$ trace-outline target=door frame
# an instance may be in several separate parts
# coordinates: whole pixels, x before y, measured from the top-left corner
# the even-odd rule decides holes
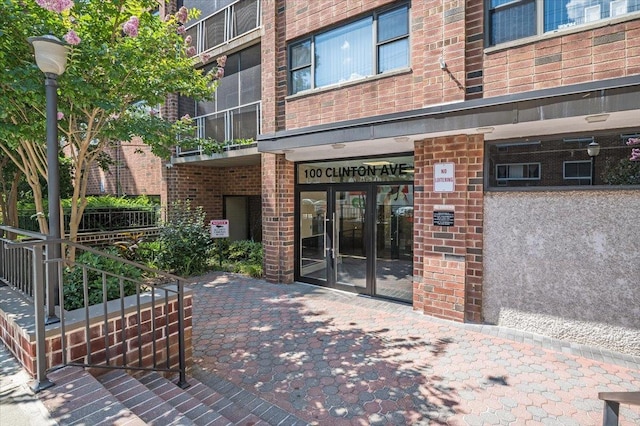
[[[352,158],[356,163],[341,164],[351,159],[321,160],[300,162],[295,164],[294,201],[294,280],[321,286],[393,300],[403,303],[412,303],[404,299],[398,299],[392,296],[376,293],[377,269],[377,242],[378,234],[377,219],[378,185],[411,185],[415,193],[415,179],[398,179],[398,176],[413,177],[412,172],[402,172],[408,168],[413,169],[413,153],[395,153],[391,155]],[[335,212],[335,195],[337,191],[362,190],[367,194],[365,226],[366,262],[365,271],[367,284],[363,287],[337,285],[335,281],[335,266],[332,259],[327,259],[327,251],[323,248],[324,258],[326,262],[325,271],[326,280],[307,275],[301,276],[302,247],[301,234],[302,192],[324,192],[327,204],[326,209],[328,214]],[[354,172],[358,166],[358,176],[352,175],[355,181],[351,182],[344,181],[349,174],[337,175],[343,170]],[[394,161],[399,168],[386,169],[386,165],[390,165],[387,160]],[[330,216],[331,236],[333,242],[334,224]],[[377,160],[382,164],[368,164],[363,161]],[[405,163],[401,157],[412,157]],[[325,221],[325,238],[327,238],[327,222]],[[369,167],[360,174],[360,169],[364,166]],[[305,166],[304,172],[299,168]],[[387,175],[391,179],[384,179]],[[320,172],[317,176],[314,171]],[[316,163],[319,168],[314,168]]]
[[[330,198],[327,207],[327,212],[334,215],[330,222],[332,226],[330,235],[333,244],[332,249],[332,254],[336,247],[336,239],[340,236],[336,236],[337,226],[337,194],[340,192],[353,192],[360,191],[365,193],[364,220],[363,225],[363,248],[365,260],[365,287],[361,287],[339,283],[337,277],[338,260],[337,256],[330,256],[333,260],[328,263],[328,278],[327,283],[329,287],[342,290],[368,295],[374,295],[374,290],[375,278],[371,273],[375,274],[375,247],[372,247],[372,242],[375,241],[375,220],[373,226],[371,218],[375,219],[374,210],[376,205],[371,203],[372,198],[375,200],[372,184],[368,183],[341,183],[328,185],[327,193]]]
[[[299,185],[296,189],[295,194],[296,215],[294,219],[296,224],[295,229],[295,265],[294,272],[296,280],[300,280],[325,287],[373,296],[375,292],[375,266],[376,258],[375,254],[376,222],[375,218],[376,198],[376,183],[336,183],[330,184]],[[337,266],[337,256],[334,257],[336,225],[334,219],[336,212],[336,194],[344,191],[362,191],[366,194],[364,229],[364,246],[366,262],[365,269],[365,287],[360,287],[353,285],[346,285],[338,283],[336,274]],[[327,260],[326,281],[319,280],[301,275],[300,266],[300,216],[301,212],[300,203],[300,192],[325,192],[327,199],[325,225],[325,240],[327,240],[330,252],[325,251],[325,256]]]

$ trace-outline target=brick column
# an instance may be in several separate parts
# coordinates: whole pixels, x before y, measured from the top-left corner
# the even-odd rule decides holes
[[[482,177],[483,163],[483,137],[476,135],[461,135],[417,141],[415,145],[414,220],[414,308],[432,316],[458,321],[482,322],[482,261],[483,181]],[[455,163],[455,180],[454,193],[434,193],[433,165],[446,162]],[[454,213],[454,226],[433,226],[433,211],[451,209]]]
[[[278,283],[293,283],[294,275],[294,167],[293,163],[286,161],[284,155],[278,154],[262,154],[262,201],[263,223],[264,273],[267,281]]]

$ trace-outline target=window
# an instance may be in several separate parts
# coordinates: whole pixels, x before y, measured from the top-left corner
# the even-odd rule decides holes
[[[640,0],[488,0],[489,44],[494,45],[543,33],[564,29],[591,22],[618,17],[626,14],[640,11]]]
[[[497,180],[540,180],[540,163],[527,163],[525,164],[498,164],[496,167],[496,172]]]
[[[289,46],[290,93],[294,94],[303,91],[360,79],[409,66],[409,32],[408,5],[374,14],[297,42]]]
[[[592,177],[591,174],[591,161],[565,161],[563,164],[563,178],[566,180],[574,180],[573,184],[591,184]]]

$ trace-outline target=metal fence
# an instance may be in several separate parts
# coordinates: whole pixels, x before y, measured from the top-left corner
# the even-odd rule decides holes
[[[180,277],[169,274],[66,240],[48,240],[47,236],[11,227],[0,226],[0,259],[0,280],[14,289],[30,297],[34,305],[35,317],[37,372],[35,391],[39,391],[52,385],[46,377],[47,370],[45,348],[45,325],[60,321],[59,329],[62,354],[62,366],[69,365],[98,368],[160,371],[178,373],[180,386],[186,385],[184,280]],[[84,320],[84,335],[87,349],[81,359],[69,359],[66,345],[70,313],[64,309],[66,298],[71,294],[63,289],[71,284],[75,290],[74,297],[82,299],[81,307],[73,312],[75,321]],[[49,258],[46,253],[55,244],[60,244],[65,248],[61,252],[71,249],[75,250],[78,257],[83,253],[89,253],[95,258],[106,259],[139,272],[135,276],[155,277],[153,281],[147,279],[135,278],[96,267],[96,263]],[[104,342],[96,343],[92,340],[92,327],[97,324],[109,332],[104,333]],[[176,343],[173,339],[177,340],[178,368],[172,367],[171,345]],[[142,347],[152,345],[151,353],[153,358],[150,363],[144,362]],[[102,292],[98,305],[90,305],[90,293]],[[170,330],[170,318],[177,316],[177,329],[175,333]],[[151,308],[142,313],[143,298],[151,303]],[[139,348],[137,359],[131,356],[131,348]],[[114,331],[114,319],[122,325],[120,330]],[[133,332],[124,325],[132,323],[137,324]],[[159,359],[157,354],[163,351],[166,359]],[[72,283],[70,275],[75,275],[76,279]],[[125,306],[126,296],[129,304]]]
[[[154,227],[158,225],[161,218],[160,211],[160,206],[155,206],[147,209],[125,209],[119,208],[89,209],[84,211],[78,230],[80,232],[92,232]],[[18,211],[18,228],[35,232],[39,231],[39,227],[36,215],[31,212]],[[65,229],[69,229],[70,218],[70,214],[65,212],[64,217]]]

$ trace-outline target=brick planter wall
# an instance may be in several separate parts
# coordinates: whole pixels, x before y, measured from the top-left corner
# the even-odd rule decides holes
[[[106,360],[106,341],[109,346],[109,365],[122,365],[122,323],[119,300],[108,302],[108,318],[106,327],[103,315],[103,305],[96,305],[90,308],[91,322],[88,333],[86,332],[84,320],[73,319],[79,315],[84,315],[83,309],[66,313],[65,324],[67,362],[90,362],[87,358],[87,334],[91,337],[91,363],[104,365]],[[127,363],[131,366],[153,367],[153,332],[151,322],[151,298],[142,304],[140,313],[141,339],[138,339],[138,329],[137,312],[133,304],[136,296],[125,297],[125,343]],[[34,325],[25,322],[25,315],[11,313],[13,302],[2,306],[0,310],[0,338],[29,373],[35,377],[37,372],[36,357],[36,347]],[[179,366],[177,296],[169,296],[168,311],[168,327],[165,320],[165,307],[162,296],[156,296],[155,317],[155,351],[157,364],[166,368],[167,353],[166,344],[168,338],[170,366],[175,369]],[[47,370],[62,363],[62,351],[60,323],[46,327],[46,354]],[[184,318],[185,353],[188,369],[192,363],[192,296],[188,290],[184,298],[185,307]],[[28,306],[25,302],[21,308],[33,312],[33,306]],[[143,362],[138,366],[140,354]],[[12,292],[5,287],[4,292]]]

